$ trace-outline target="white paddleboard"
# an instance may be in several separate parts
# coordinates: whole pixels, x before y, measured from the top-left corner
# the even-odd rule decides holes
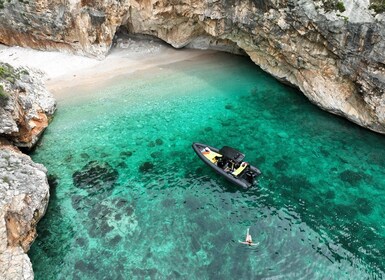
[[[253,246],[258,246],[259,245],[259,241],[258,243],[251,243],[251,244],[247,242],[238,240],[238,242],[246,245]]]

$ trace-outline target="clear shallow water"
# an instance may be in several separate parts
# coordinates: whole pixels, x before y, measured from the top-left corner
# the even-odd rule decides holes
[[[32,156],[34,160],[45,164],[54,180],[47,214],[38,225],[39,236],[29,252],[37,279],[326,279],[372,279],[384,277],[385,259],[384,196],[385,138],[318,109],[294,89],[282,85],[261,71],[246,58],[217,53],[202,59],[172,64],[153,71],[132,75],[110,87],[100,89],[91,100],[81,98],[62,101],[56,116],[46,133],[40,146]],[[260,168],[263,173],[259,180],[259,186],[246,191],[236,188],[205,167],[190,147],[195,140],[215,146],[230,145],[246,152],[246,159]],[[237,242],[244,239],[248,227],[258,247],[247,247]]]

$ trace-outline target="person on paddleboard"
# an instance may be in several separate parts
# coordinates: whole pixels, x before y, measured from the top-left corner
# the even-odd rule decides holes
[[[249,244],[247,245],[250,245],[251,247],[252,242],[252,238],[250,234],[249,233],[249,228],[247,228],[247,231],[246,238],[245,242]]]
[[[252,246],[256,246],[260,243],[254,243],[252,242],[252,238],[249,232],[249,228],[247,228],[246,238],[244,242],[240,241],[239,242],[243,244],[245,244],[250,246],[254,245]]]

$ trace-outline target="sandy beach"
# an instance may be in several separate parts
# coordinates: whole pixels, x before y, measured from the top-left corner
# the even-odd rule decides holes
[[[44,73],[45,83],[49,91],[51,91],[58,101],[71,97],[72,88],[80,88],[88,91],[108,83],[111,79],[139,71],[158,68],[163,65],[194,58],[207,54],[215,51],[205,51],[189,49],[175,49],[161,41],[149,38],[135,37],[128,37],[126,38],[119,38],[114,46],[104,60],[100,60],[66,53],[56,52],[46,52],[30,49],[18,47],[11,47],[0,45],[0,61],[8,63],[16,67],[22,66],[32,69],[37,69]]]

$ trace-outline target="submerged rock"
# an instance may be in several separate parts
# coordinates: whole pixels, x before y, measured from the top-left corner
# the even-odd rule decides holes
[[[146,173],[149,172],[154,168],[154,164],[150,162],[146,162],[142,163],[139,167],[139,171],[142,173]]]
[[[80,155],[82,159],[89,159],[90,158],[89,154],[85,153],[81,153]]]
[[[289,166],[289,165],[285,160],[281,159],[282,160],[279,160],[273,164],[274,168],[276,168],[278,170],[282,171],[286,170]]]
[[[125,157],[131,157],[133,153],[134,152],[128,151],[124,151],[120,153],[120,156]]]
[[[366,175],[362,172],[358,172],[350,170],[345,170],[339,174],[339,178],[343,181],[351,185],[351,186],[355,186],[359,184],[362,180],[366,178]]]
[[[367,215],[371,214],[373,210],[373,206],[371,200],[365,198],[359,197],[361,198],[357,198],[356,203],[358,209],[360,213],[364,214],[362,215]]]
[[[33,279],[32,265],[26,253],[29,249],[31,244],[36,237],[36,224],[45,213],[49,197],[49,187],[46,175],[46,169],[40,164],[34,163],[29,156],[23,154],[8,146],[0,146],[0,265],[0,279]]]
[[[163,145],[163,143],[164,143],[162,139],[158,138],[158,140],[157,138],[155,142],[156,144],[157,145]]]
[[[80,170],[75,172],[73,175],[73,181],[75,186],[79,188],[86,189],[92,189],[91,191],[102,189],[107,189],[115,184],[117,180],[119,175],[117,171],[108,163],[100,163],[96,161],[92,161],[87,164]]]
[[[135,210],[132,204],[128,201],[122,198],[106,198],[100,203],[94,204],[88,212],[87,216],[89,221],[86,225],[87,227],[88,235],[93,238],[97,237],[100,238],[102,237],[106,239],[113,239],[117,236],[114,235],[119,227],[119,231],[125,232],[129,236],[133,234],[136,229],[138,224],[135,213]]]
[[[157,151],[152,153],[151,152],[150,156],[155,159],[160,158],[161,158],[162,154],[162,152],[161,151]]]

